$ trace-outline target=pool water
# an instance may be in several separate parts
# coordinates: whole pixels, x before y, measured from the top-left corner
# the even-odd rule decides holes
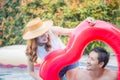
[[[27,74],[29,73],[12,73],[10,74],[0,74],[0,80],[35,80],[30,76]]]
[[[16,67],[13,67],[9,68],[0,68],[0,80],[35,80],[28,74],[27,69],[27,68]]]
[[[27,69],[26,67],[0,67],[0,80],[35,80],[28,74]],[[87,64],[83,63],[80,63],[80,69],[85,69],[85,65]],[[107,67],[112,69],[116,71],[117,71],[117,67],[113,66],[107,66]],[[39,67],[35,67],[35,72],[37,73],[39,71]],[[64,80],[65,80],[65,79],[64,78]]]

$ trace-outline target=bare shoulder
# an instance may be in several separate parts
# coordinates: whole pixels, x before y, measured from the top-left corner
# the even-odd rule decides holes
[[[114,79],[112,80],[117,80],[117,76],[118,72],[110,69],[106,69],[104,74],[106,74],[112,78]]]
[[[106,69],[105,72],[111,74],[115,74],[116,76],[117,73],[118,72],[110,69]]]

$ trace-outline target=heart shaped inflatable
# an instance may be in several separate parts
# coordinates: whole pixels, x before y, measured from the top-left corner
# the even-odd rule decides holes
[[[116,55],[118,63],[118,79],[120,80],[120,72],[119,74],[120,70],[120,29],[113,25],[113,24],[103,21],[96,21],[96,23],[95,24],[91,26],[89,23],[90,22],[85,21],[83,22],[76,27],[71,36],[69,40],[68,44],[65,49],[62,49],[56,50],[52,52],[47,56],[46,57],[40,67],[40,72],[39,70],[40,75],[43,79],[44,80],[60,80],[58,75],[61,69],[68,65],[73,63],[79,60],[80,59],[87,44],[88,44],[92,41],[97,40],[99,40],[109,45],[114,51]]]

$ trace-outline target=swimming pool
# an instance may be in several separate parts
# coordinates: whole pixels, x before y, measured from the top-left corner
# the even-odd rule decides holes
[[[24,68],[18,67],[5,68],[1,67],[3,68],[0,68],[0,80],[35,80],[28,74],[27,69],[25,66]],[[37,70],[37,69],[36,68],[36,70]]]
[[[6,67],[0,66],[0,80],[35,80],[28,74],[27,69],[26,67]],[[82,63],[81,61],[80,65],[80,69],[85,69],[85,67],[86,63]],[[115,66],[110,66],[108,65],[107,67],[112,69],[116,71],[117,71],[117,67]],[[35,72],[37,73],[39,69],[39,67],[35,67]]]

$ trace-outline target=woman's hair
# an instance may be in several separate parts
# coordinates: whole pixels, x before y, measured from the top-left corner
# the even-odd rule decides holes
[[[30,61],[34,63],[37,63],[37,57],[38,59],[37,53],[37,49],[38,43],[37,42],[37,38],[32,39],[28,40],[27,44],[26,55],[30,56]],[[48,34],[48,41],[45,45],[46,52],[47,50],[48,52],[51,48],[50,36]]]

